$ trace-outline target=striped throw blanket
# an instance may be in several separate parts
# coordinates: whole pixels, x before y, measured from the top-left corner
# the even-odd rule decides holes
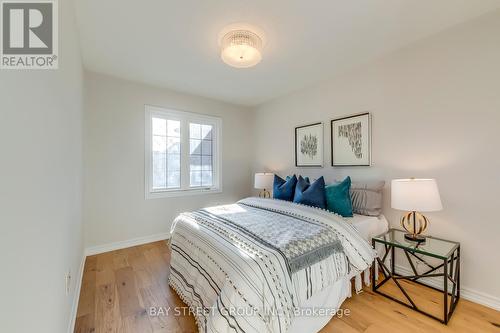
[[[294,318],[295,310],[299,308],[302,302],[316,292],[332,284],[352,271],[360,272],[368,268],[375,256],[375,252],[350,224],[344,222],[341,217],[319,209],[271,199],[247,198],[235,204],[208,208],[195,212],[181,214],[173,223],[171,241],[171,268],[169,283],[191,309],[196,319],[200,332],[286,332]]]

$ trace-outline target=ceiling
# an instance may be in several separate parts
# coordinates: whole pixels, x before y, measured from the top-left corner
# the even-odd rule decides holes
[[[364,63],[426,36],[500,7],[500,0],[314,0],[144,0],[140,1],[120,0],[77,0],[76,8],[84,66],[88,70],[237,104],[253,106],[302,88]],[[247,22],[264,30],[267,42],[264,48],[262,62],[253,68],[239,69],[229,67],[221,61],[217,38],[219,33],[226,25],[237,22]]]

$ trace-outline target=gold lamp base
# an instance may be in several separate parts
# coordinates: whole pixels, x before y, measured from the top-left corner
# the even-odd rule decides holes
[[[270,192],[265,189],[264,189],[259,193],[259,197],[262,198],[270,198]]]
[[[425,242],[425,236],[419,234],[424,232],[429,224],[429,220],[423,215],[415,211],[411,211],[413,212],[409,212],[402,216],[401,221],[401,226],[409,233],[405,234],[405,239],[415,242]]]

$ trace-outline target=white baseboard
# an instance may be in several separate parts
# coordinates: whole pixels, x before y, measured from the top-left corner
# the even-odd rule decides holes
[[[481,292],[465,287],[461,287],[461,297],[470,301],[489,307],[498,311],[500,311],[500,298]],[[431,277],[429,278],[421,279],[421,282],[433,287],[442,289],[443,287],[442,277]],[[414,275],[411,269],[400,265],[396,265],[395,268],[397,273],[404,275]]]
[[[73,302],[70,315],[70,319],[68,329],[68,333],[73,333],[75,328],[77,311],[78,307],[79,299],[82,283],[84,268],[86,257],[85,253],[82,257],[81,262],[79,269],[75,286],[75,293],[73,298]]]
[[[126,240],[107,244],[90,247],[85,249],[85,256],[95,255],[98,254],[116,250],[144,244],[157,241],[169,239],[170,237],[170,233],[161,233],[163,234],[158,234]]]

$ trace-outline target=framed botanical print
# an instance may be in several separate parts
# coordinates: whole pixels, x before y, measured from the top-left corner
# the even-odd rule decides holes
[[[370,113],[364,113],[331,120],[331,156],[332,166],[371,166],[371,117]]]
[[[296,167],[323,167],[323,123],[321,122],[302,126],[295,128],[295,163]]]

